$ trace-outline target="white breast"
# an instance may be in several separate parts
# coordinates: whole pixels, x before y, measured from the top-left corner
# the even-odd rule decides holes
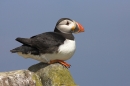
[[[20,55],[26,58],[30,58],[43,62],[50,62],[50,60],[57,60],[55,59],[62,60],[66,60],[70,59],[73,55],[75,51],[76,47],[75,41],[73,40],[66,39],[64,42],[64,44],[60,45],[58,51],[58,53],[49,54],[45,54],[38,56],[40,55],[35,55],[27,54],[29,55],[25,54],[27,55],[21,53],[17,53]]]
[[[75,40],[70,40],[66,39],[63,45],[60,46],[58,51],[60,51],[58,52],[64,56],[60,56],[62,57],[66,58],[64,59],[66,60],[70,59],[74,53],[76,48]],[[65,56],[67,57],[64,57]]]
[[[66,39],[64,42],[64,44],[62,44],[59,48],[58,53],[59,51],[59,54],[70,56],[72,56],[74,53],[76,48],[75,41],[74,40],[70,40]]]
[[[58,59],[61,60],[66,60],[70,59],[73,55],[75,51],[76,47],[75,41],[74,40],[70,40],[66,39],[64,42],[64,44],[60,45],[58,51],[58,53],[50,54],[46,54],[42,55],[42,57],[49,61],[52,60]]]

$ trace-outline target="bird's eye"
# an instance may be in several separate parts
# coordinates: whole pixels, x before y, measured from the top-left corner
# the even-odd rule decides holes
[[[69,25],[69,22],[67,21],[66,25]]]

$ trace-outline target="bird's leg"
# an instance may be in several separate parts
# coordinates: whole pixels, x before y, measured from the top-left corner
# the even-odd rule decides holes
[[[70,68],[71,65],[66,62],[65,62],[62,60],[51,60],[49,64],[58,63],[62,64],[63,65],[68,68]]]

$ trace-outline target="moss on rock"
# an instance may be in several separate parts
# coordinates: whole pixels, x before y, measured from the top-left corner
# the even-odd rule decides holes
[[[74,81],[68,69],[62,65],[58,63],[54,64],[48,65],[44,63],[41,63],[34,65],[29,68],[29,70],[35,72],[41,79],[43,85],[48,86],[77,86]],[[38,69],[34,69],[34,67],[36,68]]]
[[[41,80],[39,77],[39,75],[38,77],[35,73],[32,77],[32,80],[34,80],[36,84],[36,86],[43,86],[45,85],[42,85]]]

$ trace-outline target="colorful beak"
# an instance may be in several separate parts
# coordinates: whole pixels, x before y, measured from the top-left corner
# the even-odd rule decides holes
[[[73,27],[73,32],[76,33],[84,32],[84,29],[82,25],[77,22],[75,22],[76,25],[74,29]]]
[[[84,30],[83,26],[79,23],[76,22],[77,25],[79,30],[78,29],[78,34],[80,32],[84,32]]]

